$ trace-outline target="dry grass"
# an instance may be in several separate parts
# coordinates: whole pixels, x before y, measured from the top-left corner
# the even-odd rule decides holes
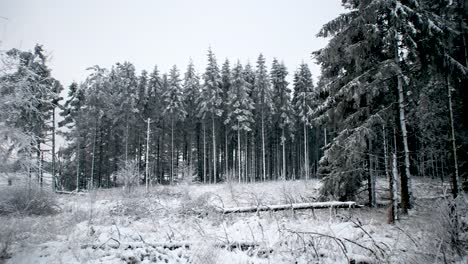
[[[36,185],[16,185],[2,188],[0,191],[0,215],[18,214],[19,215],[50,215],[58,212],[60,209],[57,202],[55,194]]]

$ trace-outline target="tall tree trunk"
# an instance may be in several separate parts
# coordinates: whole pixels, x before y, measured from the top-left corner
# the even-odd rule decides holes
[[[147,121],[147,136],[146,149],[146,153],[145,172],[145,180],[146,190],[148,193],[149,183],[149,150],[150,132],[150,118],[148,118]]]
[[[399,113],[399,117],[402,135],[404,151],[404,164],[405,170],[404,177],[402,174],[401,181],[402,201],[403,213],[407,213],[407,210],[411,208],[412,198],[411,178],[410,169],[410,163],[408,141],[407,137],[406,120],[404,106],[404,94],[403,90],[402,79],[400,75],[398,75],[397,80],[398,97]]]
[[[41,189],[43,186],[43,152],[40,147],[40,143],[38,143],[38,154],[37,152],[38,158],[38,178],[40,185]]]
[[[255,134],[252,130],[251,135],[252,135],[251,140],[251,163],[250,168],[251,182],[254,182],[256,177],[255,168],[256,163],[255,142]]]
[[[394,153],[393,152],[391,161],[392,173],[390,173],[388,178],[389,180],[390,203],[388,222],[391,224],[395,223],[396,220],[398,220],[398,212],[397,187],[396,180],[398,176],[397,162],[396,153]],[[387,166],[387,160],[385,165]],[[386,151],[386,146],[385,149]]]
[[[406,123],[404,99],[403,80],[401,74],[402,73],[398,73],[397,78],[398,105],[399,111],[399,118],[402,135],[403,144],[404,152],[404,161],[405,173],[401,177],[401,182],[402,208],[403,213],[407,213],[407,210],[411,208],[412,204],[412,189],[411,185],[410,162],[409,151],[407,131],[406,127]],[[398,36],[396,32],[395,39],[395,63],[399,66],[399,57]]]
[[[327,129],[328,128],[324,127],[324,147],[326,147],[327,143]]]
[[[215,121],[214,114],[212,114],[212,133],[213,151],[213,181],[216,185],[217,177],[217,170],[216,172],[217,167],[217,163],[216,148],[215,128]]]
[[[264,114],[262,109],[262,122],[261,126],[262,132],[262,158],[263,176],[263,181],[266,181],[266,169],[265,152],[265,140],[264,123]]]
[[[238,161],[238,179],[240,184],[241,182],[241,177],[242,179],[241,173],[242,175],[241,166],[241,149],[240,138],[240,134],[239,123],[238,125],[237,133],[238,139],[238,149],[237,153]]]
[[[174,146],[173,133],[174,127],[173,122],[174,124],[173,117],[171,117],[171,171],[170,180],[172,185],[174,181]]]
[[[458,164],[457,151],[455,135],[454,121],[453,112],[452,100],[450,84],[448,75],[446,75],[446,82],[448,95],[449,111],[450,117],[451,135],[452,147],[454,162],[454,167],[455,173],[452,177],[452,193],[454,197],[455,199],[460,191],[461,182],[459,176]]]
[[[285,149],[286,141],[284,133],[284,126],[282,129],[281,143],[282,141],[282,180],[286,180],[286,156]]]
[[[80,136],[79,136],[77,144],[77,150],[76,159],[77,163],[76,168],[76,191],[78,194],[79,189],[80,179],[80,146]]]
[[[225,176],[229,181],[228,177],[229,178],[228,174],[229,172],[229,164],[228,159],[229,161],[228,143],[228,134],[227,127],[226,125],[225,132]]]
[[[388,162],[387,145],[386,134],[385,125],[382,125],[383,144],[384,150],[384,164],[385,174],[389,184],[390,205],[388,219],[389,224],[393,224],[395,220],[395,211],[393,205],[394,196],[393,195],[393,175],[394,174],[390,175],[388,167]]]
[[[56,190],[56,184],[55,173],[56,175],[55,166],[56,165],[55,162],[56,162],[55,157],[55,107],[53,107],[52,110],[52,189],[54,193]]]
[[[369,138],[368,143],[368,194],[370,208],[375,206],[375,183],[373,169],[373,165],[371,152],[372,146],[372,142]]]
[[[125,141],[125,163],[127,163],[128,157],[128,142],[129,134],[129,130],[128,117],[126,120],[126,124]]]
[[[309,163],[308,159],[307,142],[307,132],[306,123],[304,123],[304,161],[305,179],[308,180],[309,178],[309,172],[308,163]]]
[[[203,180],[206,185],[207,180],[206,182],[206,127],[205,120],[203,120]]]
[[[97,122],[96,120],[95,127],[94,135],[93,139],[92,156],[91,174],[91,183],[90,185],[92,190],[94,187],[94,176],[95,158],[95,151],[97,128]]]

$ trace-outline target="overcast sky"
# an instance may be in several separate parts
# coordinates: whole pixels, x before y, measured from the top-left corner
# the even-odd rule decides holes
[[[93,65],[110,68],[115,62],[131,61],[139,72],[144,69],[151,71],[156,64],[163,71],[168,71],[175,63],[183,73],[190,58],[192,58],[199,72],[205,69],[207,49],[211,45],[220,65],[228,57],[233,64],[239,58],[243,64],[249,61],[254,64],[259,53],[263,53],[266,57],[270,69],[273,56],[284,61],[290,73],[294,72],[298,65],[303,61],[310,65],[315,79],[319,74],[319,67],[313,64],[311,52],[325,46],[328,40],[316,38],[316,34],[322,25],[344,11],[339,0],[233,0],[229,1],[213,0],[78,0],[72,1],[62,0],[0,0],[0,37],[2,41],[0,49],[19,48],[25,50],[31,50],[37,42],[42,44],[51,57],[49,63],[53,76],[61,81],[64,86],[68,86],[73,80],[82,81],[86,75],[86,68]]]

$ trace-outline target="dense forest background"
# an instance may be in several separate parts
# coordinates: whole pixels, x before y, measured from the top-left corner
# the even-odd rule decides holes
[[[218,62],[212,48],[208,50],[205,72],[197,73],[191,61],[183,71],[175,66],[167,73],[161,73],[156,66],[150,71],[136,72],[132,62],[117,63],[108,69],[97,66],[90,67],[88,77],[80,83],[71,83],[66,99],[59,97],[63,87],[51,74],[43,48],[38,44],[33,51],[10,50],[1,54],[3,64],[0,77],[0,120],[2,172],[23,172],[41,182],[45,171],[52,173],[54,189],[79,190],[91,188],[109,188],[122,183],[117,175],[131,172],[139,183],[170,184],[187,179],[205,183],[228,181],[245,182],[318,178],[323,180],[322,196],[345,200],[352,199],[363,186],[368,190],[370,206],[375,202],[375,177],[388,176],[391,186],[400,186],[403,209],[410,209],[412,201],[411,176],[438,178],[451,182],[453,196],[457,195],[467,180],[468,140],[468,74],[467,20],[468,8],[466,1],[424,0],[393,0],[389,1],[343,0],[348,11],[323,26],[317,36],[331,39],[326,47],[310,54],[321,66],[323,72],[315,85],[307,64],[298,65],[297,69],[287,69],[279,59],[274,59],[272,65],[267,65],[261,53],[254,65],[230,61]],[[55,146],[55,134],[61,134],[69,143],[59,150]],[[288,73],[293,76],[292,84],[287,81]]]

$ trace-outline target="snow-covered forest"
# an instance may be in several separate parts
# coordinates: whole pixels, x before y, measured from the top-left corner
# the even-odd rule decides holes
[[[185,67],[173,66],[169,72],[161,72],[157,67],[137,72],[131,61],[118,62],[108,68],[97,65],[89,67],[87,78],[65,87],[52,75],[45,46],[37,45],[30,50],[0,50],[0,263],[342,263],[466,263],[468,259],[468,91],[468,4],[463,0],[342,0],[346,12],[325,24],[319,32],[309,32],[329,41],[323,49],[310,51],[311,57],[322,68],[315,84],[307,62],[289,70],[280,58],[273,58],[270,65],[261,53],[254,63],[218,59],[215,46],[208,48],[204,70],[198,73],[191,59]]]

